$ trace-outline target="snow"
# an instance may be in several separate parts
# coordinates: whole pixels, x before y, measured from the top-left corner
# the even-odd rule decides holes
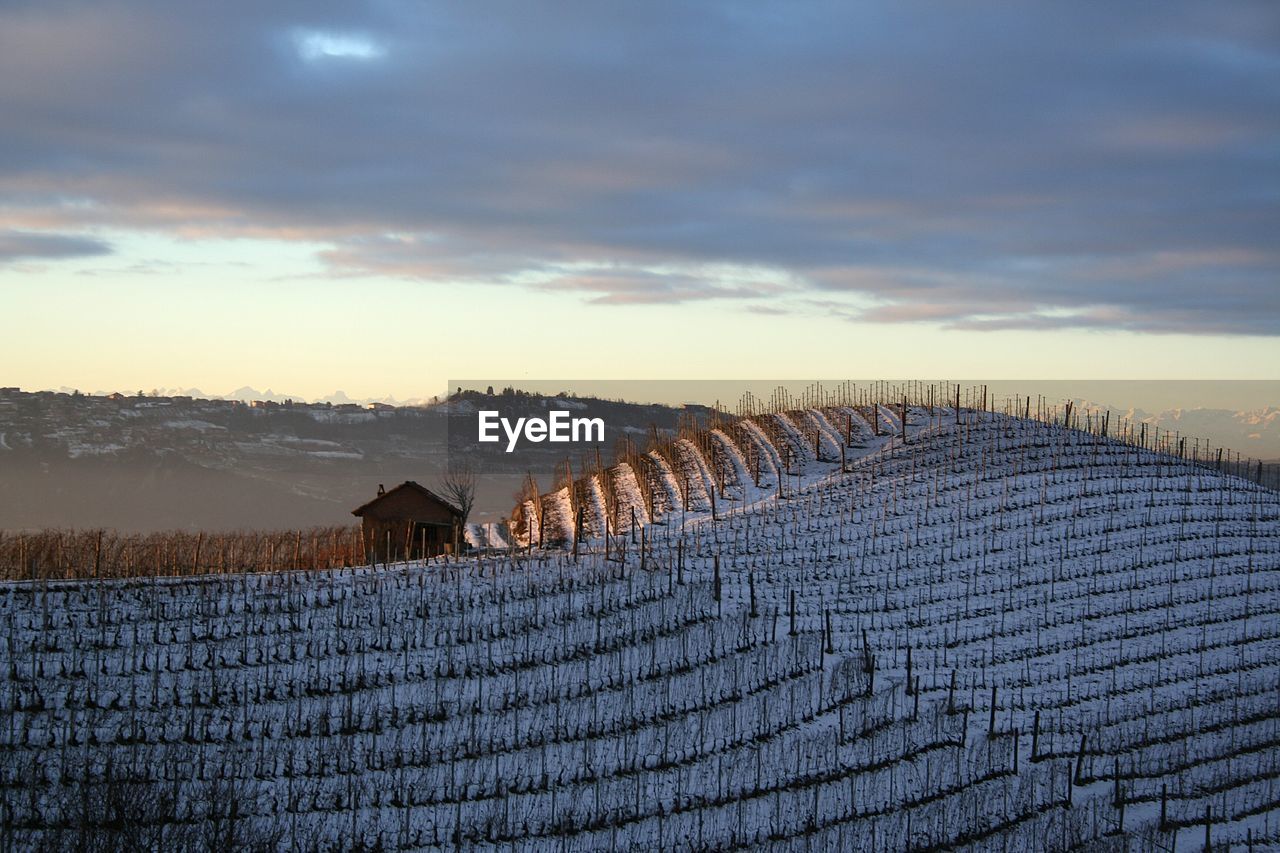
[[[70,459],[114,454],[125,449],[124,445],[112,442],[101,444],[92,444],[75,441],[70,441],[67,445],[67,452]]]
[[[607,506],[601,479],[598,474],[592,474],[586,483],[584,504],[585,510],[583,539],[602,539],[608,530],[608,523]]]
[[[203,432],[212,430],[219,431],[225,431],[226,427],[214,424],[204,420],[188,418],[189,419],[174,419],[164,422],[163,427],[170,429],[188,429]],[[103,425],[110,426],[109,423]]]
[[[572,544],[575,533],[575,517],[568,488],[564,487],[543,497],[543,525],[542,534],[544,546]]]
[[[615,495],[614,529],[616,534],[620,535],[630,532],[634,523],[643,526],[651,523],[642,491],[633,469],[628,463],[622,463],[611,469],[611,480]]]
[[[291,456],[305,455],[314,458],[327,459],[361,459],[365,457],[361,451],[349,449],[341,443],[329,440],[297,437],[293,435],[276,433],[263,435],[257,442],[235,442],[235,446],[243,453],[250,455]]]
[[[710,430],[709,439],[717,449],[715,457],[728,470],[725,479],[725,496],[747,501],[755,497],[757,492],[745,457],[737,446],[721,429]]]
[[[666,459],[656,451],[649,451],[644,457],[650,461],[653,476],[651,486],[653,493],[652,502],[656,519],[668,514],[679,513],[683,507],[682,492],[678,481]]]
[[[488,522],[484,523],[467,523],[464,533],[467,544],[474,549],[486,551],[495,550],[508,550],[511,546],[508,528],[503,524],[495,522]]]
[[[673,473],[679,483],[684,483],[685,504],[689,512],[705,512],[711,509],[711,491],[714,487],[714,482],[708,465],[700,449],[690,441],[682,438],[673,443],[673,453],[676,463]]]
[[[473,414],[478,411],[478,407],[471,400],[465,399],[450,399],[440,404],[436,408],[437,411],[448,414],[455,415],[460,415]]]
[[[831,413],[837,423],[832,424],[848,433],[850,446],[865,446],[873,441],[875,437],[870,423],[862,413],[852,406],[836,406],[831,409]]]
[[[806,410],[801,414],[811,432],[819,436],[819,444],[823,461],[833,462],[840,458],[840,448],[844,441],[841,435],[834,428],[821,411],[815,410]]]
[[[305,411],[312,420],[322,423],[339,424],[350,424],[363,423],[377,420],[378,417],[376,413],[368,410],[344,411],[320,409],[308,407]]]
[[[901,417],[899,412],[888,406],[877,404],[874,408],[880,424],[880,432],[892,435],[900,434],[901,426]]]
[[[540,538],[538,509],[532,499],[525,499],[521,503],[518,515],[512,519],[513,525],[510,536],[511,540],[520,547],[528,547],[538,542]]]
[[[513,541],[475,524],[466,537],[483,555],[344,571],[0,585],[0,664],[7,674],[0,734],[9,779],[40,778],[40,812],[24,788],[5,786],[17,847],[42,847],[39,823],[72,808],[113,768],[179,794],[193,826],[211,825],[215,777],[233,781],[243,828],[283,847],[508,847],[566,849],[781,847],[785,849],[1048,849],[1107,846],[1118,777],[1132,849],[1173,845],[1159,821],[1162,790],[1180,849],[1200,848],[1206,806],[1215,843],[1280,845],[1280,702],[1280,495],[1206,466],[1057,425],[964,411],[910,409],[905,442],[894,410],[880,406],[881,438],[857,417],[840,465],[851,409],[836,408],[742,421],[706,435],[713,460],[686,438],[671,444],[678,469],[656,477],[663,489],[685,474],[707,494],[718,458],[744,494],[649,519],[642,487],[626,462],[579,488],[590,538],[572,551],[572,501],[567,487],[542,496],[543,537],[533,500],[523,501]],[[780,456],[770,437],[824,449],[779,491]],[[619,536],[599,537],[611,503]],[[751,486],[750,460],[760,459],[762,488]]]
[[[789,450],[790,457],[794,462],[792,467],[798,467],[802,469],[807,462],[815,460],[814,450],[812,442],[805,437],[787,413],[777,413],[771,416],[771,420],[774,426],[779,432],[782,444],[777,447],[780,454],[786,459]]]
[[[777,487],[781,472],[784,466],[780,455],[762,428],[752,420],[744,420],[740,424],[744,438],[754,449],[749,451],[758,461],[757,479],[760,488]]]

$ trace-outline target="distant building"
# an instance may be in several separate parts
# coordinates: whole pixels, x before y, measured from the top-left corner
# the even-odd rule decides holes
[[[352,511],[353,516],[361,517],[366,554],[380,562],[422,558],[441,554],[453,549],[454,543],[463,541],[461,530],[462,513],[457,507],[414,481],[408,481],[388,491],[380,485],[378,497]]]

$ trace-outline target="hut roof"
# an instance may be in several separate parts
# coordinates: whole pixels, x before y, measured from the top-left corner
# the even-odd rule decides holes
[[[353,516],[362,517],[366,510],[391,496],[404,490],[409,490],[417,493],[423,497],[440,504],[453,514],[459,517],[463,516],[461,510],[445,499],[415,481],[406,481],[400,485],[386,491],[352,511]]]

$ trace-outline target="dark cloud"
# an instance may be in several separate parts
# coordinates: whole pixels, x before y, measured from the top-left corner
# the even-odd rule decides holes
[[[112,250],[108,244],[94,239],[78,236],[49,233],[0,230],[0,264],[21,260],[52,260],[108,254]]]
[[[1280,10],[1272,3],[1033,4],[980,2],[953,9],[920,2],[749,4],[601,4],[259,3],[187,4],[118,1],[9,4],[0,9],[0,227],[31,230],[109,224],[204,234],[251,234],[323,241],[332,271],[569,290],[604,303],[747,299],[777,312],[800,304],[771,298],[807,292],[855,319],[979,328],[1074,326],[1180,332],[1280,334],[1280,260],[1272,248],[1280,222]]]

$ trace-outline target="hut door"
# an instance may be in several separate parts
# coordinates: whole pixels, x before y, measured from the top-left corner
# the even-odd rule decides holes
[[[436,555],[441,552],[438,536],[438,526],[421,522],[415,522],[413,532],[413,552],[416,558],[423,558]]]

